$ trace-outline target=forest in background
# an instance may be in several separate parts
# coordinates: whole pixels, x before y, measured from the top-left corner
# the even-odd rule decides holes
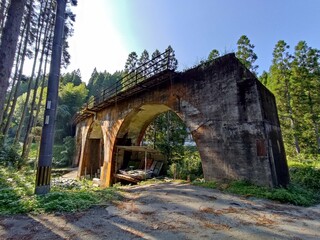
[[[0,164],[5,166],[9,165],[19,167],[28,164],[36,163],[43,119],[48,76],[48,68],[51,58],[55,10],[55,1],[33,0],[28,0],[22,19],[8,90],[4,93],[5,97],[5,106],[0,113],[1,142],[0,149]],[[254,46],[248,37],[244,35],[238,39],[236,55],[241,62],[258,77],[260,81],[272,91],[276,98],[280,122],[287,155],[290,161],[313,163],[319,164],[320,139],[319,132],[320,110],[320,99],[319,95],[320,83],[319,50],[308,46],[305,41],[301,41],[291,50],[288,44],[283,40],[279,40],[274,47],[273,58],[269,71],[258,76],[258,67],[255,63],[258,57],[254,51]],[[81,70],[76,70],[70,73],[63,74],[60,78],[59,95],[59,102],[57,112],[55,136],[54,167],[71,166],[74,149],[74,129],[72,125],[72,118],[82,105],[103,89],[112,85],[123,76],[131,72],[151,59],[160,55],[160,50],[155,50],[150,56],[146,49],[139,55],[135,52],[130,53],[123,69],[114,73],[100,72],[94,69],[87,84],[82,81]],[[143,141],[159,149],[169,157],[171,165],[170,174],[174,172],[183,178],[191,174],[195,176],[201,175],[201,163],[195,147],[185,147],[185,142],[189,135],[188,130],[174,112],[169,112],[159,116],[149,127]],[[70,55],[68,51],[68,38],[72,35],[75,16],[72,12],[72,0],[67,6],[63,51],[62,67],[66,67],[70,61]],[[0,33],[4,32],[5,24],[9,10],[9,1],[1,0],[0,11]],[[203,61],[212,60],[227,53],[213,49]],[[25,61],[33,61],[31,76],[24,76]],[[177,69],[179,62],[175,59],[172,68]],[[170,45],[167,49],[174,51]]]

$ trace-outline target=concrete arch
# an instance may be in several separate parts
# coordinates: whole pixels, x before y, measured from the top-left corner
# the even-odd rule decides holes
[[[115,167],[117,164],[115,161],[115,149],[117,145],[134,146],[140,146],[140,144],[147,128],[154,119],[161,114],[165,112],[170,111],[174,112],[174,110],[168,106],[164,104],[150,103],[146,103],[133,109],[125,116],[120,126],[117,131],[116,136],[116,140],[114,143],[112,156],[111,163],[112,166],[109,171],[111,171],[107,174],[107,178],[111,179],[105,181],[113,183],[113,177],[112,177],[115,172]],[[189,124],[189,122],[185,122],[187,127],[193,126],[195,124]],[[184,115],[183,114],[175,112],[180,118]]]
[[[140,145],[141,140],[146,129],[153,120],[159,115],[167,111],[171,110],[170,107],[163,104],[150,103],[146,103],[134,109],[125,117],[123,122],[117,134],[117,139],[119,140],[125,138],[130,140],[130,145]]]

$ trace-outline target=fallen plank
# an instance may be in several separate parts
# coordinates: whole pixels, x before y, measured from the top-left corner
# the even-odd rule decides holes
[[[141,180],[131,177],[127,175],[121,174],[114,174],[114,176],[115,178],[125,180],[131,182],[137,183],[141,181]]]

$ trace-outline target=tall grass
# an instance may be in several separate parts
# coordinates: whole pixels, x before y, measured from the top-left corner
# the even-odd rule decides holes
[[[79,184],[73,187],[56,186],[52,186],[51,192],[47,195],[39,196],[34,195],[35,179],[34,171],[26,169],[18,171],[12,168],[8,168],[0,167],[0,215],[4,215],[22,213],[35,212],[39,213],[44,212],[63,211],[72,212],[82,210],[98,204],[100,205],[106,204],[111,201],[119,198],[120,196],[115,188],[109,188],[102,190],[92,186],[91,182],[86,181],[84,182],[79,182]]]
[[[288,203],[296,205],[305,206],[310,206],[317,203],[320,203],[320,169],[307,165],[303,165],[299,165],[291,166],[290,171],[291,183],[285,188],[271,188],[258,186],[253,184],[246,181],[233,181],[228,183],[206,182],[198,182],[194,183],[195,185],[212,188],[217,188],[224,191],[241,195],[248,197],[252,197],[263,198],[278,201],[284,203]]]

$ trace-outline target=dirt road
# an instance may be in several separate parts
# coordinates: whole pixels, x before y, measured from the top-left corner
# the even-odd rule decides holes
[[[306,208],[274,203],[270,201],[253,199],[247,199],[232,195],[223,193],[217,190],[206,189],[186,184],[166,183],[157,185],[141,186],[136,186],[124,189],[124,201],[118,202],[109,206],[97,207],[82,212],[63,214],[21,215],[10,217],[0,217],[0,239],[97,239],[247,239],[289,239],[293,240],[306,239],[320,239],[320,206]]]

